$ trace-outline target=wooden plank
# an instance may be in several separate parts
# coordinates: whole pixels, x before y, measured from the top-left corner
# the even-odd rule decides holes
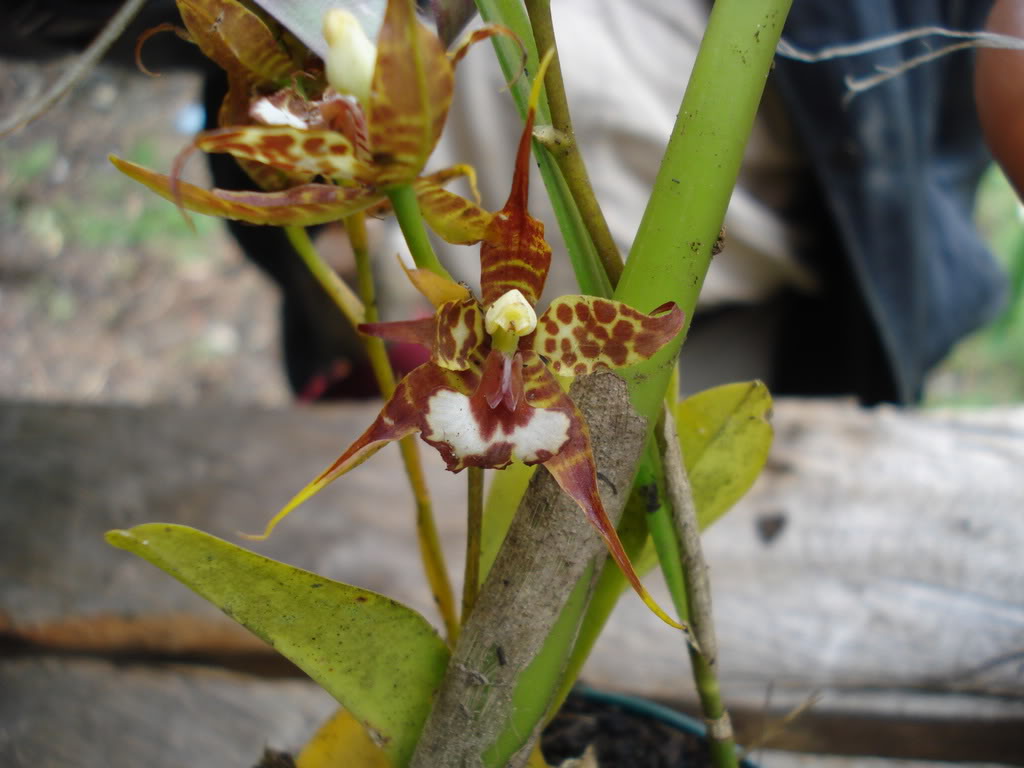
[[[836,751],[813,734],[832,717],[862,718],[856,738],[863,737],[877,714],[898,725],[923,721],[941,727],[966,719],[1023,734],[1024,572],[1016,563],[1024,546],[1024,409],[923,414],[886,408],[864,411],[847,403],[782,401],[776,409],[777,440],[768,469],[748,498],[706,535],[719,628],[723,680],[728,700],[753,723],[762,711],[775,718],[820,692],[809,726],[792,726],[779,746]],[[21,404],[0,405],[0,496],[6,530],[0,541],[4,585],[0,591],[0,629],[20,641],[62,648],[220,654],[263,649],[216,611],[148,565],[105,547],[102,531],[156,519],[187,523],[231,539],[237,530],[259,530],[271,511],[360,432],[378,407],[371,404],[296,410],[70,407]],[[396,452],[387,450],[299,510],[260,551],[403,599],[433,619],[429,595],[422,583],[410,521],[411,510]],[[693,693],[677,641],[630,595],[625,596],[584,674],[592,683],[676,702],[692,701]],[[425,450],[438,503],[443,537],[453,565],[460,547],[462,480],[442,471],[436,456]],[[887,750],[900,740],[894,729]]]
[[[79,649],[135,649],[174,653],[235,647],[252,650],[262,645],[212,607],[146,563],[105,545],[105,530],[162,520],[194,526],[281,560],[392,595],[433,618],[434,605],[418,569],[411,497],[404,480],[397,448],[387,447],[369,463],[302,507],[267,542],[243,542],[237,531],[259,532],[273,513],[366,427],[376,409],[373,404],[292,409],[65,406],[19,403],[0,406],[0,503],[7,534],[0,536],[0,559],[5,577],[0,602],[0,629],[36,644]],[[437,454],[423,451],[443,539],[451,562],[458,564],[464,480],[446,472]]]
[[[180,665],[134,666],[92,660],[51,658],[0,660],[0,752],[0,764],[7,768],[183,768],[197,767],[248,768],[257,762],[265,746],[288,750],[298,749],[336,706],[331,698],[311,682],[299,680],[266,680],[202,667]]]
[[[776,410],[777,437],[768,469],[751,494],[705,535],[720,641],[720,661],[727,692],[751,705],[765,698],[765,683],[772,682],[774,701],[781,706],[798,706],[814,689],[828,689],[829,698],[848,696],[851,707],[883,707],[890,691],[918,692],[917,708],[942,691],[1016,698],[1024,695],[1024,570],[1019,565],[1024,540],[1024,408],[1006,409],[997,414],[917,413],[885,408],[866,411],[825,402],[781,402]],[[589,671],[600,681],[615,681],[613,648],[638,650],[643,637],[660,629],[634,601],[623,600]],[[652,695],[671,698],[682,685],[673,648],[647,642],[641,688]],[[766,520],[780,530],[766,537]],[[886,706],[898,714],[899,701]]]
[[[0,660],[0,723],[0,765],[9,768],[182,768],[213,766],[220,768],[247,768],[255,763],[265,746],[295,752],[334,708],[334,702],[312,683],[299,680],[267,680],[194,665],[169,664],[127,665],[87,659],[25,658]],[[776,750],[754,750],[753,757],[762,768],[939,768],[946,763],[793,754]],[[984,768],[985,763],[961,763],[962,768]]]

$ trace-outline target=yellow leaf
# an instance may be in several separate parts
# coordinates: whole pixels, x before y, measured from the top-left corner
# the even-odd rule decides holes
[[[347,709],[341,707],[322,725],[296,758],[296,768],[389,768],[393,767],[381,748],[374,743],[365,729]]]

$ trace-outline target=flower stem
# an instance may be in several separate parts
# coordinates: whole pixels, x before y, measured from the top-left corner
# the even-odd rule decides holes
[[[613,288],[617,283],[623,268],[623,261],[593,190],[582,155],[576,142],[559,62],[549,0],[525,0],[537,48],[540,54],[552,49],[557,52],[547,71],[544,81],[554,134],[551,141],[540,140],[551,152],[563,176]]]
[[[452,280],[451,276],[438,259],[431,244],[422,218],[414,189],[408,183],[387,189],[387,194],[413,259],[418,268],[428,269],[445,278]]]
[[[459,625],[455,610],[455,601],[432,509],[432,505],[424,474],[418,445],[414,436],[408,436],[399,441],[400,453],[415,501],[417,535],[423,567],[443,621],[449,644],[453,647],[457,638]],[[359,289],[365,309],[366,322],[377,322],[379,317],[365,225],[365,214],[357,213],[344,220],[356,263]],[[390,398],[396,387],[395,376],[386,352],[383,340],[375,337],[363,337],[364,345],[379,387],[384,398]]]
[[[483,504],[483,468],[469,467],[467,471],[467,539],[462,606],[462,624],[466,622],[474,606],[479,589],[480,575],[480,562]]]
[[[317,251],[305,228],[301,226],[284,226],[284,231],[291,245],[307,267],[354,328],[367,320],[365,305],[360,299],[327,262],[323,260]]]

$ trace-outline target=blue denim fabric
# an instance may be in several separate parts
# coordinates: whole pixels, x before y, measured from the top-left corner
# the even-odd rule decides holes
[[[810,264],[825,268],[829,259],[846,258],[873,323],[891,371],[892,393],[878,398],[906,402],[919,398],[924,376],[962,336],[991,319],[999,308],[1006,280],[974,229],[972,214],[978,178],[991,160],[982,142],[972,94],[973,55],[966,51],[937,59],[843,102],[846,75],[862,76],[926,51],[923,43],[914,42],[864,55],[809,64],[777,57],[773,80],[781,94],[833,214],[843,252],[807,253]],[[991,4],[990,0],[795,0],[783,37],[798,47],[815,50],[829,45],[866,40],[930,24],[967,31],[981,29]],[[946,39],[930,38],[931,48],[947,43]]]

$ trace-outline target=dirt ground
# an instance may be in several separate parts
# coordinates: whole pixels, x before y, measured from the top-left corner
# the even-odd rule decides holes
[[[101,67],[44,117],[14,135],[0,139],[0,396],[7,398],[132,402],[236,401],[275,404],[290,400],[279,361],[277,291],[242,257],[219,221],[195,216],[196,232],[190,230],[174,207],[118,173],[106,159],[111,152],[158,169],[165,169],[201,123],[198,75],[170,74],[154,79],[121,69]],[[53,80],[62,64],[0,61],[0,113],[6,115]],[[190,177],[203,183],[204,163],[198,156],[190,165]]]

